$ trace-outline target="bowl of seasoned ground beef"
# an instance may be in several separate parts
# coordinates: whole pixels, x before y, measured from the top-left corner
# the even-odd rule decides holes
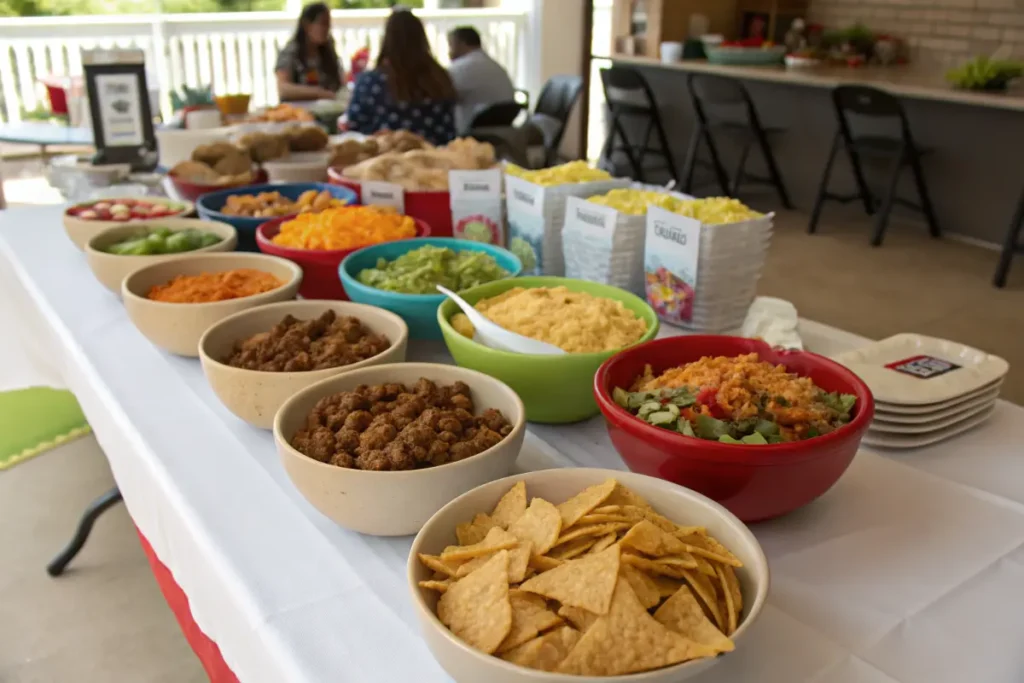
[[[504,383],[476,371],[445,364],[406,363],[366,367],[326,379],[295,394],[282,405],[274,420],[274,437],[282,462],[293,483],[314,507],[343,527],[372,535],[395,536],[414,534],[429,517],[454,498],[479,485],[508,475],[521,449],[525,433],[525,409],[517,394]]]
[[[241,419],[257,427],[270,429],[276,412],[286,399],[305,387],[338,374],[372,365],[404,362],[409,329],[399,316],[375,307],[340,301],[301,300],[263,306],[228,317],[208,329],[199,342],[199,354],[204,372],[215,393],[228,409]]]

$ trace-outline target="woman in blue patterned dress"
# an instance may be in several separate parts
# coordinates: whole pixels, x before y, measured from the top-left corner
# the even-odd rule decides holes
[[[422,22],[408,10],[397,10],[392,13],[387,22],[380,52],[374,69],[365,72],[358,77],[347,112],[347,126],[349,130],[369,134],[382,130],[407,130],[418,134],[434,145],[443,145],[455,138],[454,111],[457,96],[449,74],[433,57]]]

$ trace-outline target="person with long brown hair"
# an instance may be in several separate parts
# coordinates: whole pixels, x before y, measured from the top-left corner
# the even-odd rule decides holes
[[[451,78],[433,56],[422,22],[409,10],[396,10],[389,17],[375,68],[360,75],[356,82],[347,113],[348,130],[370,134],[382,130],[407,130],[420,135],[433,144],[444,145],[455,137],[454,108],[457,97]]]
[[[330,34],[331,20],[330,8],[323,2],[315,2],[305,6],[302,11],[293,36],[280,52],[275,68],[280,100],[287,101],[333,99],[343,83],[344,75]]]

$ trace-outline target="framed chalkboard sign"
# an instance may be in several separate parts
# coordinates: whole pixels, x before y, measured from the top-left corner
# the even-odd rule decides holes
[[[100,50],[83,51],[82,56],[96,151],[94,164],[129,163],[134,170],[149,170],[156,166],[157,148],[146,77],[144,53],[140,50]]]

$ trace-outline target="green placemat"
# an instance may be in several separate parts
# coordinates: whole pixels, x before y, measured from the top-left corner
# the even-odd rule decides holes
[[[90,432],[90,428],[75,397],[69,391],[42,387],[0,392],[0,471]]]

